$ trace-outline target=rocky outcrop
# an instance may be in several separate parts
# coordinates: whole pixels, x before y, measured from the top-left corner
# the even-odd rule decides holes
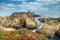
[[[49,18],[41,17],[43,18],[38,18],[39,21],[44,22],[49,24],[53,24],[53,25],[58,23],[58,21],[56,20],[52,20],[55,18]]]
[[[50,24],[45,23],[43,24],[39,27],[37,32],[40,33],[46,34],[45,35],[53,38],[55,34],[55,32],[57,32],[59,28],[58,24],[54,25],[50,25]]]
[[[0,22],[0,26],[4,26],[9,28],[10,27],[17,29],[21,27],[31,28],[35,28],[37,25],[37,23],[35,21],[31,12],[16,12],[7,17],[1,18],[0,19],[1,19]]]
[[[37,25],[33,17],[32,18],[32,14],[28,13],[21,16],[24,18],[24,19],[26,23],[26,26],[29,28],[33,28],[37,26]]]
[[[33,28],[37,26],[37,25],[33,17],[31,12],[15,12],[17,13],[13,13],[12,15],[8,16],[12,19],[16,18],[17,19],[19,23],[18,22],[19,26],[21,26],[31,28]]]

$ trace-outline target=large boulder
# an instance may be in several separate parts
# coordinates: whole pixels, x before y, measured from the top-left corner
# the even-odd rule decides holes
[[[39,27],[37,31],[38,33],[42,33],[45,34],[45,35],[53,38],[55,34],[55,31],[56,33],[59,28],[58,24],[56,25],[52,25],[45,23],[43,24]]]

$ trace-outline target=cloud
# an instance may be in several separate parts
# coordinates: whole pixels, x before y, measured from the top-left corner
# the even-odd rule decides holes
[[[28,2],[22,2],[22,4],[26,4]]]
[[[16,1],[20,2],[21,1],[26,1],[24,0],[9,0],[12,1]]]
[[[38,2],[46,5],[53,4],[57,4],[60,0],[37,0],[34,2]]]
[[[0,7],[0,10],[14,10],[16,8],[12,8],[4,7]]]
[[[32,2],[28,3],[21,3],[23,4],[17,6],[20,6],[21,9],[31,10],[35,10],[35,6],[37,6],[33,4],[35,3]]]
[[[49,8],[45,8],[41,7],[40,10],[45,11],[49,10],[47,9]]]
[[[46,11],[49,9],[47,8],[43,8],[41,3],[36,2],[32,2],[26,3],[28,2],[23,2],[22,4],[18,5],[20,8],[20,10],[24,11],[22,9],[29,11],[38,11],[36,10]]]
[[[16,5],[14,4],[8,4],[5,6],[10,7],[16,7]]]
[[[26,2],[25,1],[26,0],[10,0],[13,1],[23,1],[21,4],[15,4],[17,5],[13,4],[5,4],[3,3],[0,5],[4,7],[0,7],[0,11],[1,9],[4,10],[2,9],[6,10],[4,9],[8,10],[9,8],[9,10],[14,9],[16,10],[16,8],[21,10],[24,11],[24,10],[31,11],[35,11],[39,10],[43,12],[46,11],[50,10],[49,9],[49,8],[43,6],[46,5],[55,4],[60,0],[37,0],[34,2],[28,2],[30,3]],[[58,7],[57,8],[58,10]]]
[[[10,1],[18,1],[18,2],[21,2],[21,4],[14,4],[14,3],[13,4],[10,4],[8,3],[8,4],[5,4],[5,3],[0,3],[0,10],[4,10],[5,11],[5,10],[8,10],[11,11],[12,9],[13,11],[23,11],[26,12],[26,11],[31,11],[31,12],[34,12],[40,15],[40,13],[44,15],[51,16],[51,15],[53,16],[55,14],[58,15],[58,13],[60,13],[60,6],[59,6],[60,4],[58,4],[58,2],[60,2],[60,0],[37,0],[33,2],[26,2],[25,0],[10,0]],[[53,3],[53,7],[49,7],[52,6]],[[58,5],[56,5],[57,3]],[[46,7],[46,6],[48,6]],[[54,6],[55,5],[55,6]],[[52,14],[53,14],[53,15]]]
[[[0,10],[9,10],[9,8],[1,7]]]
[[[12,9],[18,8],[23,11],[23,9],[26,10],[35,11],[40,10],[41,11],[45,11],[49,10],[46,6],[46,8],[42,6],[46,5],[55,4],[60,0],[37,0],[34,2],[28,2],[30,3],[25,2],[25,0],[10,0],[13,1],[23,1],[21,4],[15,4],[17,5],[13,4],[3,4],[5,3],[1,4],[3,7],[3,8],[6,7],[7,9],[5,10]],[[2,8],[1,7],[1,9],[2,9]]]
[[[60,11],[60,5],[59,5],[55,7],[56,12],[57,11]]]
[[[27,3],[28,2],[21,2],[23,3],[19,5],[20,11],[31,11],[36,13],[40,15],[40,13],[46,16],[46,15],[49,16],[53,17],[54,16],[55,18],[57,14],[58,17],[59,12],[58,11],[60,10],[60,6],[58,6],[60,4],[57,3],[60,1],[54,0],[37,0],[39,1],[36,0],[35,2],[31,2]],[[50,7],[49,6],[50,5],[51,7],[52,5],[53,3],[53,6],[56,4],[58,4],[58,5],[55,6],[57,7],[53,7],[52,8]],[[46,6],[47,4],[48,6],[48,7],[44,7]],[[56,15],[54,15],[55,13]]]
[[[0,10],[14,10],[16,6],[17,5],[11,4],[10,4],[0,3]]]
[[[25,10],[35,11],[39,10],[43,12],[46,11],[51,10],[47,7],[43,7],[46,5],[56,4],[60,1],[58,0],[36,0],[35,2],[31,2],[27,3],[28,2],[22,2],[22,4],[18,5],[21,9],[20,10],[24,9]]]

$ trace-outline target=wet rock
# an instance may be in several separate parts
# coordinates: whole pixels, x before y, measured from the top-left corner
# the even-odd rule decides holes
[[[57,25],[50,25],[46,23],[43,24],[39,27],[37,32],[40,33],[46,34],[45,35],[53,38],[55,34],[55,33],[59,28],[59,26]]]

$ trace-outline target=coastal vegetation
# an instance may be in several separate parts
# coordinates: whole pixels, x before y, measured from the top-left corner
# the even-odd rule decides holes
[[[60,22],[60,17],[56,18],[49,18],[47,19],[58,20],[56,21]]]
[[[29,31],[31,30],[23,29],[18,29],[20,30],[12,31],[4,31],[0,32],[0,40],[48,40],[44,35],[40,35],[35,32]]]

